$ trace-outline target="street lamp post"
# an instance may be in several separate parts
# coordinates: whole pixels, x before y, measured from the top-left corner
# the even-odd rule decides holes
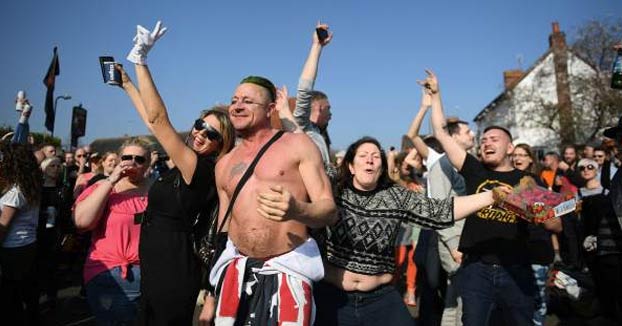
[[[72,98],[70,95],[64,94],[66,95],[60,95],[55,98],[54,107],[54,119],[56,116],[56,111],[59,99],[68,100]],[[54,137],[54,128],[53,128],[51,133],[51,137]],[[55,122],[55,119],[54,120]]]

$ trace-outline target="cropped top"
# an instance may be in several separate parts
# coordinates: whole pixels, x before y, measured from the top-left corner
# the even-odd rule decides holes
[[[397,185],[392,185],[382,189],[378,189],[371,191],[361,191],[351,187],[344,189],[336,199],[339,217],[338,222],[334,225],[327,228],[326,253],[326,258],[328,262],[336,266],[355,273],[370,275],[376,275],[386,273],[393,273],[395,268],[394,257],[394,243],[401,223],[414,223],[424,228],[435,229],[447,228],[454,224],[453,209],[453,198],[443,199],[433,199],[421,194]]]

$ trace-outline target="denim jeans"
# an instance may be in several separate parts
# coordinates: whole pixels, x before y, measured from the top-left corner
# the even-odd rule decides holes
[[[471,261],[467,260],[458,271],[458,286],[463,302],[463,312],[462,321],[465,326],[476,326],[489,325],[491,315],[494,309],[499,307],[502,311],[508,325],[533,325],[533,319],[535,308],[535,300],[536,286],[533,272],[530,265],[506,265],[486,264],[479,261]]]
[[[136,265],[129,265],[127,273],[127,277],[125,280],[121,275],[121,268],[117,267],[105,272],[99,274],[89,281],[86,285],[87,300],[98,325],[133,325],[136,318],[139,299],[140,297],[140,267]]]
[[[392,285],[384,285],[374,290],[367,292],[354,291],[348,292],[342,290],[326,282],[319,282],[314,284],[314,298],[316,303],[317,311],[315,325],[320,326],[331,326],[335,325],[344,326],[403,326],[407,325],[411,326],[415,324],[414,320],[411,316],[401,296]]]
[[[536,310],[534,314],[533,321],[534,326],[543,326],[547,311],[546,281],[548,276],[549,266],[547,265],[532,264],[531,266],[533,271],[537,287],[537,291],[535,297]]]

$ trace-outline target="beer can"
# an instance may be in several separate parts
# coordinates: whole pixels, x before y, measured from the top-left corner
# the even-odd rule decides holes
[[[121,83],[121,75],[119,71],[115,69],[116,62],[103,62],[104,78],[105,83],[109,84],[110,85],[120,85]]]

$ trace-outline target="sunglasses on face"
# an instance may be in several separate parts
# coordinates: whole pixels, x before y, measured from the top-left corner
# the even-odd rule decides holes
[[[222,139],[222,135],[217,130],[202,119],[197,119],[194,123],[194,129],[200,132],[204,130],[206,130],[207,134],[207,138],[212,141],[221,141]]]
[[[122,155],[121,158],[122,161],[129,161],[133,160],[135,162],[140,165],[145,163],[146,162],[146,158],[144,156],[134,155]]]
[[[594,170],[595,168],[595,166],[591,164],[590,164],[586,166],[579,166],[579,171],[583,171],[587,169],[588,170]]]

